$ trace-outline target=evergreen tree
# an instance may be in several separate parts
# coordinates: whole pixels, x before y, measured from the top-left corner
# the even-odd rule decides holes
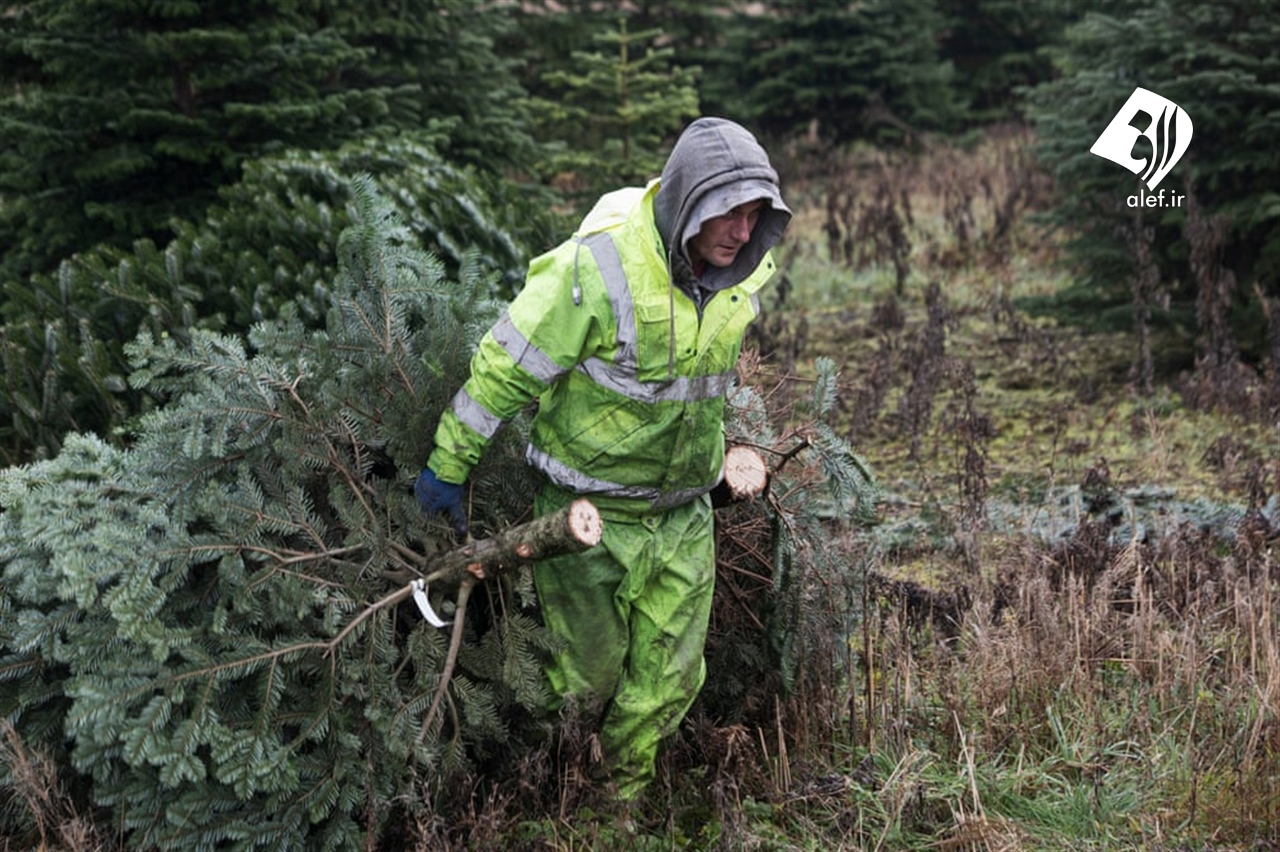
[[[335,29],[361,48],[372,48],[372,60],[357,70],[366,81],[414,86],[420,118],[407,124],[396,122],[395,128],[412,130],[429,129],[438,140],[435,147],[450,161],[498,171],[530,169],[542,153],[533,142],[522,88],[515,77],[524,59],[499,51],[499,45],[516,26],[508,10],[485,0],[421,0],[411,3],[380,1],[329,3],[319,19],[324,27]]]
[[[629,33],[626,16],[616,20],[616,26],[596,35],[597,51],[574,51],[572,68],[544,73],[542,82],[551,88],[552,94],[535,102],[543,134],[560,142],[563,150],[549,159],[550,172],[570,175],[575,195],[593,200],[595,195],[622,185],[642,184],[660,173],[666,156],[665,143],[681,129],[685,121],[698,115],[697,93],[694,84],[696,69],[670,67],[671,49],[652,46],[661,34],[660,30]]]
[[[704,2],[700,0],[639,0],[632,4],[634,11],[630,19],[636,30],[661,30],[661,44],[671,49],[671,61],[677,67],[695,70],[699,101],[703,115],[742,116],[738,72],[744,57],[739,48],[748,42],[742,33],[749,31],[758,18],[748,0],[725,0],[721,2]]]
[[[642,0],[625,4],[627,27],[637,33],[661,31],[654,44],[664,49],[672,67],[690,71],[704,115],[741,116],[738,67],[744,59],[738,50],[747,40],[733,35],[749,25],[758,17],[746,13],[750,4],[745,0],[710,2],[703,0]],[[522,86],[537,98],[552,99],[559,90],[545,81],[548,74],[584,70],[574,55],[601,50],[597,35],[617,28],[620,7],[591,0],[532,0],[513,5],[512,15],[519,22],[505,42],[507,53],[526,57],[519,76]]]
[[[953,86],[952,65],[940,57],[938,44],[945,20],[937,11],[935,0],[875,0],[855,4],[834,0],[776,0],[752,28],[755,41],[739,49],[742,60],[738,79],[744,93],[742,111],[771,133],[789,134],[806,130],[812,122],[825,138],[838,142],[862,139],[877,141],[902,140],[924,132],[953,128],[965,110]]]
[[[173,219],[198,221],[219,187],[238,179],[243,162],[287,148],[331,150],[345,141],[381,132],[430,127],[448,141],[446,155],[501,165],[522,161],[530,149],[509,66],[493,53],[493,38],[502,20],[494,9],[474,0],[432,0],[411,4],[381,2],[216,4],[179,1],[159,3],[32,0],[15,5],[0,21],[0,244],[8,248],[0,264],[0,282],[19,287],[32,272],[50,272],[62,259],[103,242],[123,249],[140,237],[165,243]]]
[[[1053,66],[1048,49],[1060,42],[1066,27],[1084,14],[1086,5],[1101,5],[1089,0],[1039,0],[1030,4],[1019,0],[938,0],[938,10],[947,19],[940,45],[941,56],[952,64],[955,70],[953,82],[959,97],[969,105],[965,123],[975,126],[1020,118],[1022,113],[1019,90],[1053,79]]]
[[[499,307],[476,263],[466,263],[452,282],[435,259],[412,247],[414,238],[366,180],[356,184],[354,223],[342,233],[326,328],[309,332],[293,310],[255,327],[249,342],[194,328],[187,342],[143,334],[130,348],[137,369],[130,380],[170,401],[140,421],[132,449],[118,450],[91,436],[72,436],[57,458],[0,474],[0,638],[4,639],[0,707],[27,744],[61,757],[61,775],[107,814],[128,849],[360,849],[380,831],[395,801],[427,803],[453,773],[515,734],[520,710],[542,702],[536,651],[546,643],[523,609],[531,594],[528,579],[489,587],[506,613],[498,626],[473,629],[451,681],[442,684],[448,638],[409,607],[377,606],[389,588],[387,574],[422,570],[450,534],[418,509],[408,487],[429,450],[431,429],[465,372],[470,350]],[[480,531],[504,524],[531,500],[514,428],[473,478],[473,516]],[[424,712],[443,689],[448,696],[433,720]]]
[[[1144,190],[1138,177],[1089,151],[1092,145],[1137,86],[1152,90],[1185,110],[1195,129],[1189,149],[1159,188],[1181,193],[1192,192],[1206,216],[1224,216],[1229,228],[1219,250],[1247,295],[1256,280],[1266,293],[1275,294],[1280,266],[1280,177],[1273,134],[1280,114],[1275,95],[1280,75],[1273,48],[1280,36],[1280,12],[1274,5],[1235,0],[1207,4],[1184,0],[1132,0],[1103,6],[1070,28],[1056,57],[1060,78],[1035,88],[1031,94],[1040,158],[1058,177],[1059,187],[1053,218],[1068,234],[1083,293],[1114,304],[1121,317],[1130,313],[1124,302],[1131,278],[1139,273],[1134,253],[1122,234],[1133,231],[1134,214],[1142,212],[1142,228],[1152,228],[1151,260],[1176,306],[1194,304],[1196,283],[1184,234],[1188,208],[1185,204],[1135,210],[1127,200]],[[1237,326],[1242,349],[1258,348],[1262,329],[1249,327],[1247,315]]]
[[[598,34],[616,25],[619,13],[608,5],[589,0],[529,0],[509,5],[509,14],[516,23],[500,40],[505,55],[519,55],[525,60],[516,71],[521,86],[533,97],[549,97],[552,89],[544,84],[544,76],[551,72],[568,70],[577,51],[589,51],[596,46],[595,39]]]
[[[291,305],[242,340],[195,327],[182,340],[143,333],[131,344],[132,383],[165,401],[139,421],[128,450],[89,436],[70,436],[58,457],[0,473],[0,710],[26,746],[53,757],[71,796],[98,809],[107,833],[132,850],[353,849],[400,842],[397,812],[445,807],[457,774],[484,761],[500,777],[525,749],[525,722],[544,699],[539,660],[553,644],[531,616],[533,597],[528,572],[487,583],[484,594],[450,612],[447,599],[429,588],[436,611],[465,620],[452,670],[450,638],[387,593],[404,576],[426,573],[453,537],[445,521],[422,514],[410,492],[437,419],[466,373],[470,352],[501,306],[478,264],[465,260],[452,280],[367,180],[354,183],[352,223],[341,233],[324,329],[310,329]],[[811,601],[857,579],[830,536],[832,520],[872,510],[875,486],[865,466],[823,421],[835,409],[834,365],[823,361],[812,393],[786,431],[775,431],[763,395],[744,388],[734,399],[733,433],[773,452],[776,484],[769,498],[739,508],[752,528],[770,530],[754,553],[776,553],[773,590],[752,600],[769,633],[721,633],[708,652],[753,659],[755,666],[712,671],[707,701],[735,694],[731,682],[753,672],[751,696],[796,685],[852,613],[844,600],[811,612]],[[503,528],[529,509],[533,482],[522,459],[523,422],[501,432],[470,480],[470,515],[478,535]],[[7,835],[24,840],[22,813],[1,816]],[[14,765],[0,765],[0,783],[10,782]]]

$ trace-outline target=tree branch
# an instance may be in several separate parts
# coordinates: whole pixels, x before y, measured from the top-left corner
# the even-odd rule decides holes
[[[450,644],[442,671],[439,684],[431,705],[423,720],[421,729],[424,736],[430,730],[455,668],[462,639],[464,635],[466,606],[472,590],[477,581],[474,577],[462,581],[459,589]]]
[[[457,586],[469,576],[481,579],[504,572],[514,566],[587,549],[599,543],[603,523],[595,506],[585,499],[579,499],[556,512],[510,528],[491,537],[442,554],[434,560],[435,568],[425,576],[426,582]],[[383,576],[406,584],[414,578],[406,571],[384,571]]]

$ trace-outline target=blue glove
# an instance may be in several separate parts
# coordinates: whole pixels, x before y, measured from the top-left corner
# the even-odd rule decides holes
[[[421,508],[428,513],[443,513],[448,515],[459,539],[465,539],[468,531],[468,519],[463,505],[464,485],[440,481],[431,469],[427,468],[421,472],[414,485],[414,494]]]

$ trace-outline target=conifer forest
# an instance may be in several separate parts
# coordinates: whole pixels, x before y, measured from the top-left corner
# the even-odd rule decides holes
[[[604,850],[1279,850],[1280,838],[1280,5],[1259,0],[257,0],[5,0],[0,18],[0,852]],[[493,571],[474,571],[447,521],[421,511],[412,487],[480,339],[522,287],[530,260],[566,239],[602,192],[657,177],[679,132],[698,116],[732,117],[767,148],[793,215],[738,365],[725,438],[764,459],[768,487],[715,509],[717,573],[702,692],[660,754],[657,777],[636,812],[620,820],[597,784],[600,742],[574,706],[549,716],[542,664],[558,645],[541,621],[526,547],[492,552]],[[502,543],[531,523],[536,478],[525,463],[528,411],[499,432],[465,487],[473,541]]]

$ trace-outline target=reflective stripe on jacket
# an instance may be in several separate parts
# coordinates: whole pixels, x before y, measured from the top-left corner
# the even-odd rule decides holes
[[[443,480],[462,482],[497,429],[533,398],[540,398],[527,455],[529,462],[559,485],[580,494],[636,501],[635,509],[675,506],[710,490],[720,478],[724,454],[723,411],[745,330],[758,313],[756,294],[776,268],[768,255],[744,282],[709,295],[701,310],[688,295],[671,285],[665,251],[652,217],[657,181],[646,187],[620,190],[602,197],[572,239],[532,261],[526,284],[501,320],[484,336],[472,362],[472,374],[439,424],[430,466]]]

